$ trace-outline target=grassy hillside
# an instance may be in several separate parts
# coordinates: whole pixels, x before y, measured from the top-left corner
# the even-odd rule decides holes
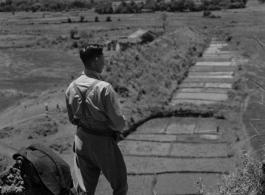
[[[145,46],[137,46],[124,52],[118,54],[111,58],[109,63],[106,67],[103,76],[105,80],[111,83],[120,96],[123,108],[128,124],[130,129],[135,124],[145,119],[166,109],[168,101],[180,82],[184,79],[190,66],[194,65],[194,59],[200,54],[201,54],[207,44],[207,36],[197,29],[181,26],[176,30],[166,34],[150,44]]]

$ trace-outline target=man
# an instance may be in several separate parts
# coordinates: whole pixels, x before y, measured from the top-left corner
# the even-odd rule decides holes
[[[101,80],[100,75],[104,67],[103,47],[101,45],[91,44],[83,48],[80,52],[80,57],[83,62],[85,69],[81,76],[70,84],[66,92],[66,102],[69,120],[73,125],[77,125],[77,131],[75,137],[75,144],[74,148],[75,152],[75,170],[78,182],[78,190],[88,195],[94,195],[99,176],[101,171],[110,183],[113,190],[113,195],[126,195],[128,189],[127,182],[127,172],[124,160],[120,150],[116,142],[117,137],[117,133],[122,131],[125,126],[125,119],[118,101],[118,98],[114,90],[110,84]]]

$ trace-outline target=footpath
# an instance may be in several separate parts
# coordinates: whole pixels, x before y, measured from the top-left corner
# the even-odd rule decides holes
[[[224,135],[224,130],[231,127],[227,120],[222,119],[195,117],[171,117],[169,118],[158,118],[150,120],[142,125],[133,133],[126,137],[119,145],[127,165],[129,190],[128,195],[188,195],[197,194],[197,183],[201,177],[204,183],[210,187],[218,182],[221,174],[231,172],[235,167],[235,159],[230,151],[229,144]],[[235,76],[237,73],[238,67],[236,61],[237,55],[234,51],[229,51],[226,43],[213,39],[208,48],[194,66],[190,68],[188,76],[182,83],[174,95],[170,103],[171,106],[177,106],[183,103],[192,103],[196,105],[215,104],[228,101],[228,93],[232,88],[232,84],[236,81]],[[101,175],[96,195],[105,195],[110,194],[111,189],[105,178]]]

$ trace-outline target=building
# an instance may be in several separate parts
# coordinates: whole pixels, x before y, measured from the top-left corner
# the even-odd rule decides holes
[[[151,42],[159,35],[149,30],[138,29],[138,30],[126,37],[121,37],[117,40],[109,40],[105,42],[105,46],[107,51],[123,51],[135,45],[140,44]]]
[[[159,36],[155,33],[149,30],[138,29],[138,30],[133,33],[127,37],[129,38],[127,39],[139,39],[142,40],[140,41],[144,43],[148,42],[151,42],[157,37]]]

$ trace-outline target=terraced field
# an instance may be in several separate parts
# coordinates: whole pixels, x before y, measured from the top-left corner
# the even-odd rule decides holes
[[[224,119],[207,118],[197,117],[172,117],[168,118],[158,118],[150,120],[139,127],[123,141],[118,144],[124,156],[128,170],[129,194],[153,194],[153,191],[160,195],[173,195],[197,194],[197,183],[201,177],[205,184],[209,186],[215,185],[220,178],[220,174],[228,173],[234,169],[236,161],[234,154],[225,133],[232,128],[230,122]],[[190,68],[188,77],[182,83],[170,102],[171,106],[178,106],[183,103],[186,104],[205,105],[223,103],[228,101],[228,91],[231,91],[233,83],[238,79],[238,66],[237,59],[241,57],[234,52],[226,49],[227,43],[213,39],[209,47],[195,65]],[[97,190],[97,194],[106,194],[112,190],[104,177],[101,177]]]

